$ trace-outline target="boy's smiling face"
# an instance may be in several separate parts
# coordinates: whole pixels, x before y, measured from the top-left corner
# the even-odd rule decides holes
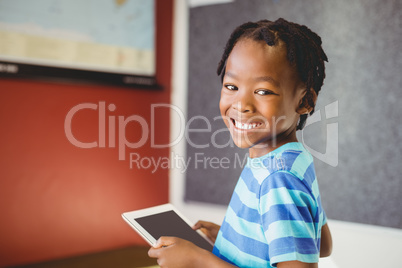
[[[288,142],[296,141],[296,128],[300,113],[305,113],[305,109],[298,108],[305,93],[305,90],[294,67],[291,66],[288,60],[285,46],[280,43],[274,46],[269,46],[263,41],[256,41],[249,39],[243,39],[238,41],[227,59],[220,100],[220,111],[236,145],[241,148],[249,148],[250,157],[259,157]]]

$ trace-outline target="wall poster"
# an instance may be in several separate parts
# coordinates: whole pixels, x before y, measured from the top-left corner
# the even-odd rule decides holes
[[[155,78],[156,67],[155,50],[155,0],[129,0],[38,0],[34,1],[26,0],[0,0],[0,77],[19,77],[73,80],[128,86],[152,88],[157,88]]]

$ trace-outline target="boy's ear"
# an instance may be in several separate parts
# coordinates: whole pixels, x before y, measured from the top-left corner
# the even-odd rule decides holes
[[[305,91],[304,94],[304,95],[300,101],[297,110],[296,108],[296,112],[302,115],[303,114],[308,114],[313,111],[316,103],[317,97],[317,95],[315,91],[311,88],[310,89]]]

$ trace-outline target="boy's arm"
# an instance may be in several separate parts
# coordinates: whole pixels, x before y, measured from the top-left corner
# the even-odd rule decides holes
[[[157,258],[158,265],[162,268],[166,267],[185,268],[191,267],[198,268],[212,267],[221,268],[231,268],[235,267],[224,261],[220,259],[210,252],[206,250],[200,248],[196,246],[192,243],[188,241],[175,237],[160,237],[154,247],[149,250],[148,255],[152,258]]]
[[[321,233],[321,242],[320,253],[320,257],[327,257],[331,255],[332,251],[332,237],[327,222],[326,224],[322,226]]]

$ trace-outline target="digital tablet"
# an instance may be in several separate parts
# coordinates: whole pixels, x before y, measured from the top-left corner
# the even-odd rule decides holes
[[[213,245],[202,232],[198,230],[196,231],[192,229],[192,224],[180,213],[177,210],[172,204],[166,204],[158,206],[129,212],[122,213],[123,219],[140,235],[152,246],[153,246],[160,236],[172,236],[181,238],[189,241],[200,247],[209,251],[212,251]]]

